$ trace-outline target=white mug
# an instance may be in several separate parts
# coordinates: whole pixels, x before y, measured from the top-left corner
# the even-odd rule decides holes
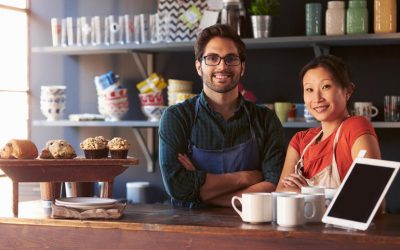
[[[301,189],[301,193],[304,194],[313,194],[317,193],[324,194],[325,192],[325,188],[320,186],[302,186]]]
[[[240,216],[244,222],[252,223],[256,223],[271,222],[272,218],[272,195],[269,193],[242,193],[242,197],[236,196],[232,197],[231,204],[234,209]],[[242,210],[240,210],[236,207],[235,202],[237,200],[242,204]]]
[[[326,207],[328,207],[330,203],[333,199],[336,194],[338,189],[336,188],[325,188],[325,203]]]
[[[277,222],[277,197],[282,196],[298,195],[297,194],[297,192],[274,192],[270,193],[272,194],[273,203],[272,208],[272,220],[273,222]]]
[[[325,194],[323,193],[314,193],[310,194],[303,194],[305,202],[306,202],[305,207],[305,214],[306,222],[321,222],[326,209],[325,202]],[[315,204],[315,211],[311,204],[312,203]]]
[[[354,114],[357,115],[366,117],[369,120],[373,117],[377,116],[379,112],[377,108],[378,107],[373,106],[372,102],[355,102],[354,105]]]
[[[281,196],[277,197],[277,224],[284,227],[291,227],[303,225],[305,223],[305,219],[309,219],[315,216],[316,211],[316,207],[313,202],[305,201],[304,195],[298,195],[294,196]],[[310,204],[312,211],[311,215],[305,214],[305,206]]]

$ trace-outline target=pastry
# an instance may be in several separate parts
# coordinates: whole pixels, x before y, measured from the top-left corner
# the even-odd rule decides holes
[[[65,140],[61,139],[57,139],[59,140],[50,140],[46,142],[46,146],[43,149],[41,153],[40,158],[45,159],[72,159],[76,157],[76,155],[75,151],[71,145]]]
[[[108,150],[107,146],[108,140],[106,139],[102,136],[98,136],[94,137],[90,137],[86,139],[80,143],[80,147],[84,152],[86,158],[90,159],[94,159],[107,158],[108,156]]]
[[[6,143],[6,145],[1,149],[0,156],[1,158],[14,159],[12,158],[19,159],[33,159],[37,157],[38,155],[38,151],[36,146],[32,141],[28,140],[23,140],[13,139]]]
[[[116,159],[126,159],[127,157],[130,146],[130,145],[126,139],[119,137],[114,137],[113,139],[108,142],[108,147],[110,152],[111,158]]]

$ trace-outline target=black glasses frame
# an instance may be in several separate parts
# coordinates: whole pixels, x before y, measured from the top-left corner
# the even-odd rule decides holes
[[[203,56],[202,58],[207,66],[216,66],[220,64],[222,59],[223,60],[224,60],[225,65],[230,66],[239,66],[242,62],[241,58],[239,56],[235,55],[226,55],[225,57],[221,57],[217,55],[206,55],[208,56]],[[218,57],[219,59],[217,63],[211,63],[210,65],[209,61],[207,64],[207,57]],[[236,64],[236,61],[233,62],[235,63],[229,62],[230,60],[227,62],[226,58],[230,58],[239,59]]]

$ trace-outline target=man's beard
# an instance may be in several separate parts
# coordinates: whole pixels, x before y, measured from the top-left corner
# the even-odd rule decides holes
[[[218,86],[213,83],[213,75],[214,73],[209,76],[206,76],[202,70],[202,79],[204,84],[210,89],[218,93],[225,93],[229,92],[237,87],[238,83],[239,83],[240,75],[235,75],[230,71],[225,71],[226,74],[227,72],[230,76],[234,76],[231,79],[230,83],[228,85]]]

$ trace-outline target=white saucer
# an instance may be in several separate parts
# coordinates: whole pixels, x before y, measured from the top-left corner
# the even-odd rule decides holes
[[[102,208],[113,207],[117,202],[117,200],[113,199],[106,198],[88,197],[72,197],[68,198],[59,198],[55,200],[55,204],[61,206],[76,208],[85,209]]]

